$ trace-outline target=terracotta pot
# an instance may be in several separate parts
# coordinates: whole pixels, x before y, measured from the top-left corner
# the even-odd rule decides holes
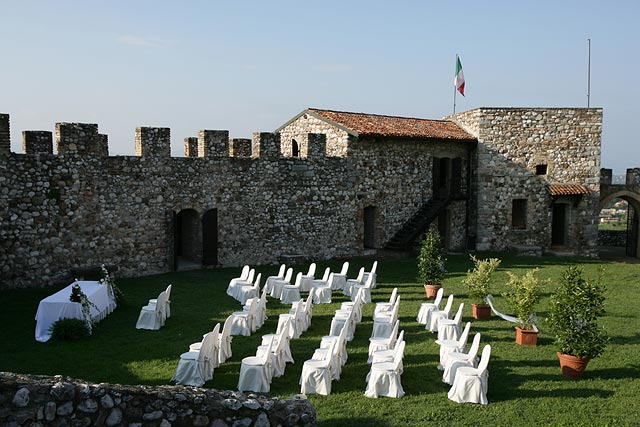
[[[520,345],[531,346],[537,346],[537,340],[538,332],[533,330],[524,330],[519,327],[515,327],[516,333],[516,343]]]
[[[561,367],[563,375],[569,378],[578,379],[582,378],[585,369],[591,357],[582,357],[582,358],[571,355],[561,353],[557,352]]]
[[[438,291],[442,286],[438,284],[434,285],[430,284],[424,284],[425,293],[427,298],[435,298],[436,295]]]
[[[491,318],[491,309],[489,305],[485,304],[472,304],[472,314],[475,319],[483,320],[487,320]]]

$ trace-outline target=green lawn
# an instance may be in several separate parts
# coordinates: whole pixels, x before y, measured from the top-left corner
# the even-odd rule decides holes
[[[438,349],[433,336],[415,321],[419,306],[425,300],[422,286],[418,284],[415,259],[380,261],[378,271],[378,286],[372,294],[374,301],[386,300],[395,285],[401,296],[400,316],[407,343],[402,381],[406,396],[401,399],[369,399],[364,397],[368,341],[372,328],[372,304],[365,306],[363,321],[357,327],[355,339],[348,344],[349,359],[339,381],[334,381],[331,396],[308,396],[316,408],[320,425],[360,426],[495,425],[625,426],[640,424],[640,324],[637,310],[640,287],[640,264],[602,263],[591,260],[549,257],[532,258],[482,252],[480,256],[499,256],[503,262],[493,281],[496,308],[509,314],[500,293],[505,289],[506,270],[523,273],[527,268],[540,267],[539,277],[552,279],[545,287],[539,315],[544,317],[550,295],[562,270],[572,263],[583,264],[587,276],[597,274],[598,266],[603,265],[608,289],[607,313],[602,322],[610,334],[611,342],[605,354],[589,363],[584,379],[576,381],[561,376],[554,346],[542,322],[538,348],[519,347],[514,342],[513,324],[497,319],[473,322],[471,332],[482,332],[482,344],[491,343],[493,350],[489,370],[489,405],[456,404],[447,399],[448,386],[440,381],[441,372],[436,369]],[[0,370],[47,375],[62,374],[94,382],[167,384],[176,367],[179,354],[232,311],[240,309],[240,304],[226,295],[227,280],[239,274],[239,268],[176,273],[117,281],[128,301],[99,324],[90,338],[75,343],[59,342],[37,343],[34,338],[35,314],[39,301],[57,288],[1,291]],[[330,305],[315,306],[312,326],[301,338],[290,342],[296,363],[288,366],[285,376],[273,380],[271,394],[286,397],[300,392],[298,382],[303,361],[310,357],[323,335],[327,334],[333,312],[345,298],[340,293]],[[252,337],[235,337],[232,345],[233,357],[214,372],[214,378],[205,387],[224,389],[236,389],[241,358],[254,354],[262,334],[275,331],[278,315],[289,308],[270,298],[268,305],[269,321]],[[136,331],[135,324],[140,307],[166,287],[173,282],[171,317],[160,331]],[[445,295],[455,294],[454,311],[462,300],[466,303],[464,322],[471,319],[469,302],[459,281],[471,265],[467,255],[448,255]],[[371,260],[354,259],[350,271],[351,277],[362,264],[370,269]],[[337,270],[342,263],[332,262],[318,264],[319,276],[328,264]],[[276,266],[257,269],[265,275],[276,273]]]

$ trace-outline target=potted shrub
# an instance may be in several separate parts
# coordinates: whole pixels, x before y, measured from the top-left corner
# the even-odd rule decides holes
[[[601,283],[600,276],[595,280],[587,280],[583,278],[583,270],[573,265],[562,273],[560,286],[551,298],[549,313],[547,320],[550,329],[555,336],[555,342],[559,347],[558,355],[563,375],[572,378],[581,378],[589,360],[603,354],[608,341],[606,331],[597,324],[597,320],[604,312],[605,288]]]
[[[472,300],[472,313],[474,318],[485,320],[490,318],[491,314],[491,308],[486,302],[486,298],[489,294],[489,286],[492,273],[497,269],[501,262],[498,258],[479,259],[472,255],[470,256],[475,265],[474,270],[468,270],[467,274],[462,283],[467,286],[469,296]]]
[[[502,295],[513,310],[518,321],[518,326],[515,327],[516,331],[516,343],[521,345],[536,346],[538,331],[534,324],[535,320],[535,305],[539,302],[541,294],[541,284],[535,275],[538,270],[533,268],[521,276],[508,272],[509,279],[506,285],[510,290]]]
[[[420,253],[418,257],[418,263],[419,279],[424,285],[426,297],[431,298],[435,297],[437,292],[441,287],[441,282],[446,274],[445,263],[444,250],[439,233],[433,230],[429,230],[425,235],[421,243]]]

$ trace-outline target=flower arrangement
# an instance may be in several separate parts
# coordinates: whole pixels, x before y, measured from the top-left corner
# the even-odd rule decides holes
[[[122,303],[124,300],[124,296],[123,292],[119,289],[115,283],[115,279],[111,273],[109,272],[104,264],[101,264],[102,278],[99,282],[108,287],[109,295],[112,300],[118,303]]]
[[[91,330],[94,320],[91,314],[91,308],[98,310],[97,306],[92,302],[88,298],[84,293],[78,283],[78,280],[76,279],[73,284],[71,290],[71,294],[69,300],[72,302],[80,303],[82,308],[82,313],[84,321],[87,325],[88,329]]]

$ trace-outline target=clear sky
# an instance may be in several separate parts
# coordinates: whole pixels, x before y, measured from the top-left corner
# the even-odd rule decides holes
[[[457,112],[479,107],[587,107],[587,37],[592,39],[591,106],[604,108],[602,165],[621,175],[627,167],[640,167],[639,142],[636,120],[640,120],[640,91],[634,77],[640,65],[640,1],[386,1],[248,1],[0,1],[0,112],[11,114],[12,150],[21,153],[21,130],[54,130],[55,122],[98,122],[101,133],[109,134],[110,154],[134,154],[134,131],[137,126],[171,127],[173,155],[182,155],[182,138],[195,135],[199,129],[229,129],[231,137],[250,137],[253,131],[271,131],[307,107],[438,119],[452,112],[455,54],[460,55],[466,80],[466,98],[458,97]]]

